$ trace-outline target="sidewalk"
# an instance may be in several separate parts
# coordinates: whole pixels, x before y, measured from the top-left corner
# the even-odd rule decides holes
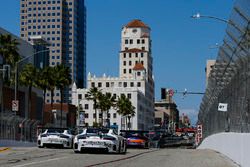
[[[7,140],[0,140],[0,148],[16,147],[32,147],[36,146],[36,142],[27,142],[23,141]]]

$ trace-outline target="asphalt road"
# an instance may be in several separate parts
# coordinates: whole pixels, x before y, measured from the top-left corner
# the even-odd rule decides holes
[[[104,154],[100,153],[90,154],[76,154],[70,149],[41,149],[34,147],[28,147],[24,148],[12,148],[0,153],[0,166],[3,167],[90,167],[94,166],[103,167],[237,167],[232,161],[220,154],[210,150],[179,149],[128,149],[127,155],[117,154]]]

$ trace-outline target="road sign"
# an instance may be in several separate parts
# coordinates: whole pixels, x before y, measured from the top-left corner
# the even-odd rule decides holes
[[[218,111],[222,111],[226,112],[227,110],[227,108],[228,104],[226,103],[219,103],[218,107]]]
[[[19,101],[17,100],[12,100],[12,111],[18,111],[19,105]]]

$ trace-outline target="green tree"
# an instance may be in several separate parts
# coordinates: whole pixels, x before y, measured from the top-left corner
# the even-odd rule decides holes
[[[0,37],[0,53],[3,57],[3,64],[9,64],[11,68],[11,77],[9,83],[12,84],[13,84],[15,80],[13,79],[16,77],[14,77],[16,65],[16,61],[17,63],[20,59],[20,56],[18,52],[18,46],[19,44],[16,39],[12,39],[11,35],[7,34],[1,34]]]
[[[101,92],[97,87],[93,87],[87,92],[87,96],[86,99],[88,100],[92,100],[94,103],[94,108],[96,117],[95,118],[95,123],[97,123],[97,115],[98,101],[99,97],[101,93]]]
[[[128,124],[129,126],[128,126],[130,130],[130,121],[131,117],[133,117],[135,114],[135,108],[132,104],[129,98],[127,98],[124,94],[120,94],[122,95],[118,98],[117,104],[116,102],[117,113],[121,115],[126,117],[126,125],[127,123],[127,118],[128,120]]]
[[[35,77],[33,76],[36,76],[38,72],[37,71],[36,66],[35,68],[32,64],[28,63],[30,64],[26,64],[21,72],[19,80],[20,80],[20,84],[28,87],[28,100],[29,98],[28,103],[28,113],[27,117],[29,118],[30,117],[31,109],[31,100],[32,96],[31,98],[32,92],[32,86],[35,86]]]
[[[64,89],[70,85],[72,81],[71,79],[70,72],[70,68],[65,66],[62,64],[55,66],[55,73],[56,87],[60,90],[61,102],[60,100],[61,108],[61,114],[60,125],[62,128],[62,113],[63,107],[62,107],[64,99],[63,93]]]
[[[45,68],[45,74],[46,72],[48,79],[47,77],[48,81],[47,79],[48,83],[48,85],[47,89],[51,92],[51,110],[53,110],[53,105],[54,91],[56,87],[56,78],[55,67],[51,67],[49,66]]]
[[[10,64],[13,68],[18,60],[20,60],[20,57],[18,53],[18,48],[16,47],[20,44],[15,40],[17,39],[12,39],[11,35],[7,34],[1,34],[0,37],[0,53],[3,57],[4,59],[4,63]]]
[[[46,91],[49,86],[49,76],[48,67],[46,67],[42,69],[38,69],[38,72],[35,78],[35,83],[36,87],[37,87],[43,90],[43,103],[42,118],[42,123],[44,123],[44,113],[45,103]]]
[[[106,117],[107,115],[106,122],[110,123],[109,122],[109,112],[110,108],[115,106],[115,96],[113,96],[110,92],[106,92],[108,93],[102,94],[99,96],[99,105],[98,105],[102,113],[102,126],[103,124],[103,114],[105,110],[106,112]]]

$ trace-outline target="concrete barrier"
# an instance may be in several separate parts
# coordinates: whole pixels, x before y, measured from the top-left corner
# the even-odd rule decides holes
[[[32,142],[19,141],[11,140],[0,140],[0,147],[32,147],[36,146],[36,143]]]
[[[250,160],[249,156],[250,152],[250,133],[219,133],[210,136],[204,139],[200,146],[199,145],[198,149],[211,149],[219,152],[225,155],[231,159],[235,162],[243,167],[249,167],[250,165]]]

